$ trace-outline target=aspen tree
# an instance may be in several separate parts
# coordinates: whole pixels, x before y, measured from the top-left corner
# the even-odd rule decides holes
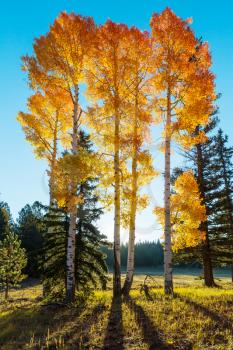
[[[58,86],[66,90],[70,95],[73,103],[72,130],[72,144],[71,149],[74,156],[78,153],[78,130],[81,123],[82,109],[80,105],[80,84],[84,82],[87,57],[90,53],[95,30],[95,26],[92,18],[71,14],[61,13],[52,26],[47,34],[35,40],[34,49],[35,53],[35,57],[24,57],[24,62],[25,70],[29,70],[29,76],[31,87]],[[75,291],[75,268],[74,264],[75,258],[75,238],[77,215],[77,208],[75,204],[75,199],[77,192],[77,184],[73,180],[71,184],[74,205],[70,209],[70,222],[67,249],[67,302],[74,301]]]
[[[136,214],[140,206],[140,201],[146,198],[139,196],[139,189],[142,182],[149,183],[155,174],[152,165],[152,160],[148,152],[142,150],[148,142],[149,132],[149,127],[152,121],[150,104],[147,96],[151,65],[151,49],[149,33],[141,31],[135,27],[131,27],[128,36],[129,45],[127,70],[128,78],[126,81],[128,92],[128,132],[125,137],[130,147],[130,154],[129,158],[131,163],[129,191],[127,191],[129,203],[129,239],[128,246],[127,269],[126,277],[123,288],[123,294],[128,295],[133,281],[134,267],[135,228]]]
[[[200,46],[189,26],[190,20],[185,21],[176,16],[168,7],[160,14],[154,14],[151,20],[152,36],[152,40],[154,55],[154,83],[155,97],[157,105],[156,112],[160,119],[164,121],[164,133],[165,165],[164,178],[165,182],[164,195],[165,208],[164,247],[164,271],[165,279],[164,288],[166,294],[173,294],[171,235],[171,198],[170,182],[171,152],[171,141],[173,140],[185,147],[190,147],[195,144],[204,140],[203,134],[192,137],[197,125],[204,125],[208,123],[209,116],[213,110],[212,102],[215,98],[214,89],[214,78],[209,70],[211,62],[207,43]]]
[[[102,147],[103,153],[109,154],[108,173],[113,180],[114,188],[114,262],[113,285],[113,293],[116,298],[121,295],[121,282],[120,239],[121,213],[121,180],[122,182],[121,169],[122,151],[121,136],[123,133],[125,112],[124,111],[126,95],[125,78],[127,80],[126,69],[128,46],[127,38],[128,32],[128,26],[121,24],[116,24],[109,20],[106,23],[98,28],[95,48],[88,72],[88,89],[87,94],[89,99],[95,104],[89,112],[91,121],[90,124],[100,136],[102,140]],[[112,164],[113,176],[110,174]]]
[[[43,95],[40,91],[28,98],[28,113],[20,112],[17,119],[21,124],[27,140],[33,145],[36,157],[40,159],[44,159],[48,162],[49,168],[48,172],[49,176],[50,202],[51,206],[53,201],[54,181],[54,177],[56,162],[59,155],[59,148],[62,146],[69,147],[70,139],[68,132],[72,126],[71,121],[71,103],[70,96],[61,89],[55,88],[57,89],[47,90]]]

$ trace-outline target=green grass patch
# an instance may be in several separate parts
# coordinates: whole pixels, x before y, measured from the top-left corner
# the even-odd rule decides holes
[[[0,294],[0,349],[4,350],[49,349],[100,349],[119,350],[128,349],[134,350],[158,349],[233,350],[233,292],[232,285],[228,279],[222,277],[218,282],[218,288],[206,288],[202,286],[202,281],[191,276],[175,276],[175,293],[173,298],[164,295],[162,286],[163,282],[162,277],[156,277],[147,282],[150,288],[150,301],[144,294],[140,292],[140,288],[144,281],[145,275],[136,276],[129,300],[112,301],[111,282],[110,280],[107,291],[96,291],[84,307],[70,308],[53,305],[44,306],[40,298],[42,290],[41,285],[36,285],[15,290],[10,293],[11,300],[6,304]]]

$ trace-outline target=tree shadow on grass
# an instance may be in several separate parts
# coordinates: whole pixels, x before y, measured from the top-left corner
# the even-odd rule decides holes
[[[97,319],[104,309],[103,304],[97,305],[89,312],[83,316],[81,310],[62,307],[50,307],[31,305],[25,307],[21,307],[15,310],[11,310],[0,317],[0,349],[25,350],[30,342],[30,349],[40,349],[42,345],[46,343],[46,337],[49,344],[49,349],[57,349],[55,344],[58,338],[62,336],[65,344],[69,344],[69,349],[73,349],[77,350],[81,349],[79,340],[81,335],[83,336],[82,343],[88,341],[88,331],[91,325],[95,323]],[[48,339],[48,334],[50,335]]]
[[[27,344],[31,341],[32,338],[45,337],[52,323],[56,324],[55,319],[55,311],[50,313],[46,315],[45,310],[34,306],[35,305],[28,305],[30,306],[20,307],[14,310],[9,308],[0,318],[0,348],[3,349],[7,348],[8,349],[25,349]]]
[[[130,309],[135,315],[136,321],[141,329],[142,329],[143,337],[144,342],[145,342],[149,345],[149,349],[152,350],[172,350],[183,349],[187,350],[192,349],[192,348],[191,344],[186,342],[183,344],[175,345],[171,344],[167,344],[163,339],[164,335],[162,331],[156,328],[151,320],[147,315],[144,310],[140,305],[136,304],[134,300],[130,297],[126,298],[125,300]]]
[[[69,345],[69,349],[79,350],[88,349],[89,347],[89,343],[91,340],[91,336],[90,330],[93,325],[97,323],[102,314],[106,308],[106,304],[98,304],[80,320],[76,322],[73,321],[73,325],[69,330],[64,337],[64,344]]]
[[[107,327],[104,340],[103,350],[120,350],[124,349],[124,336],[123,331],[122,310],[122,303],[121,298],[113,298],[112,301]]]
[[[228,319],[225,315],[220,315],[214,311],[213,311],[202,305],[190,299],[179,294],[176,294],[175,296],[190,306],[196,311],[202,312],[201,313],[205,316],[206,316],[210,318],[218,324],[218,328],[222,330],[224,330],[228,329],[231,333],[233,336],[233,328],[232,321]],[[226,304],[231,304],[231,308],[232,307],[232,303],[230,302]]]

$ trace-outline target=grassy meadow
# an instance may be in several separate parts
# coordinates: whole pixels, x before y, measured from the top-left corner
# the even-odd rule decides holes
[[[86,305],[75,307],[68,307],[60,305],[45,303],[41,298],[42,286],[35,282],[11,291],[9,303],[5,303],[2,293],[0,297],[0,350],[41,349],[105,349],[114,350],[129,349],[133,350],[166,349],[200,349],[233,350],[233,289],[229,278],[223,277],[215,279],[219,287],[209,289],[202,286],[202,280],[195,276],[178,274],[174,276],[175,286],[175,296],[171,298],[164,295],[162,287],[162,276],[146,279],[149,293],[145,294],[141,287],[144,283],[145,275],[136,275],[130,298],[126,300],[112,302],[111,277],[106,291],[96,291],[88,301]]]

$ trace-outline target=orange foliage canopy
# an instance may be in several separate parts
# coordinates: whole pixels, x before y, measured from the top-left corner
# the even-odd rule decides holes
[[[190,20],[184,21],[173,13],[168,7],[160,14],[154,14],[151,19],[152,37],[152,41],[154,56],[154,73],[152,81],[153,82],[155,97],[155,106],[158,120],[163,120],[165,113],[170,109],[172,120],[169,132],[171,137],[187,149],[196,143],[204,141],[204,135],[194,136],[196,127],[207,124],[214,109],[213,102],[216,98],[214,90],[214,75],[210,72],[211,58],[207,44],[200,43],[195,37],[189,26]],[[170,96],[170,106],[167,105],[167,99],[168,93]]]
[[[49,32],[45,35],[35,40],[34,47],[35,56],[30,57],[28,56],[23,57],[24,68],[29,74],[30,83],[32,87],[59,86],[69,91],[72,95],[73,93],[72,88],[84,80],[84,70],[86,66],[87,58],[91,51],[95,31],[95,27],[93,19],[89,17],[83,17],[73,13],[69,14],[62,12],[51,27]]]
[[[188,171],[179,176],[175,182],[174,187],[174,194],[171,195],[171,214],[172,236],[172,247],[175,252],[183,248],[196,246],[202,242],[205,238],[205,233],[199,229],[201,223],[206,220],[206,213],[205,206],[202,205],[198,185],[192,172]],[[164,226],[164,208],[156,207],[154,211],[161,225]]]
[[[35,154],[39,158],[44,158],[51,164],[53,157],[57,157],[60,146],[63,146],[69,148],[71,140],[70,136],[68,132],[71,128],[72,103],[69,95],[64,90],[57,88],[52,89],[47,89],[44,93],[38,92],[31,96],[28,100],[28,113],[20,112],[18,115],[18,120],[22,126],[27,140],[33,145]]]

